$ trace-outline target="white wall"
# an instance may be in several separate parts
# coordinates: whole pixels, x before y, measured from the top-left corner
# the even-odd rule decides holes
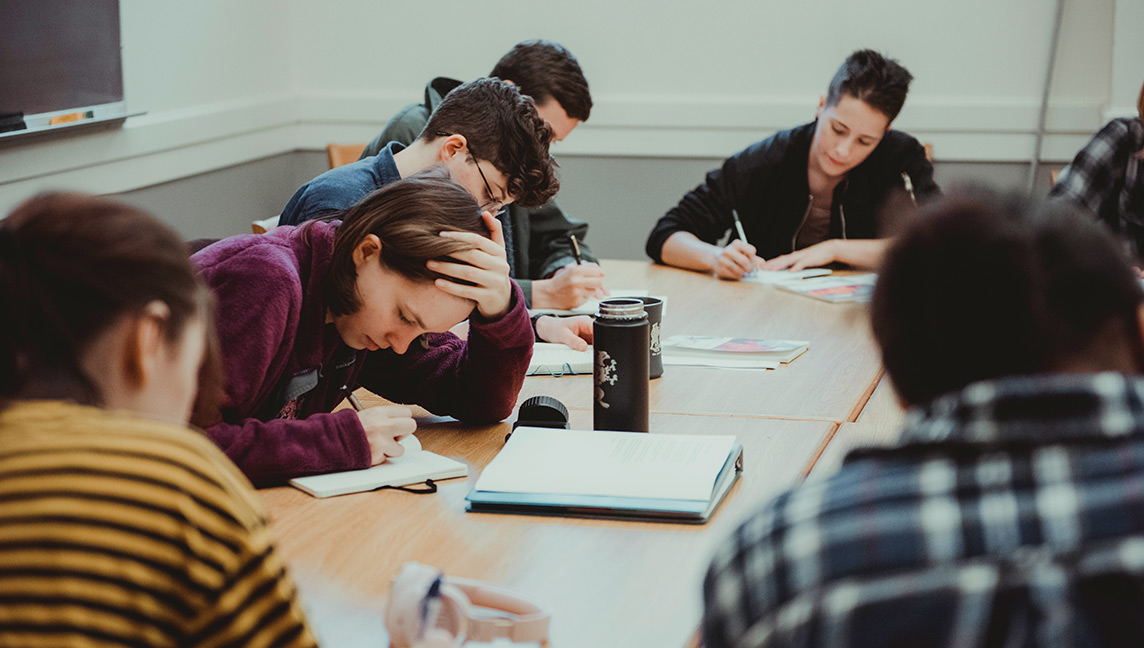
[[[62,188],[104,193],[123,191],[225,167],[296,148],[294,143],[295,111],[289,53],[289,12],[274,0],[198,0],[192,3],[169,0],[120,0],[125,97],[129,112],[146,111],[146,115],[128,119],[123,128],[93,133],[18,141],[0,147],[0,215],[37,190]]]
[[[727,0],[703,3],[678,0],[584,0],[560,5],[523,0],[484,3],[458,0],[425,3],[366,0],[198,0],[121,0],[127,108],[148,111],[118,130],[0,147],[0,214],[36,189],[66,187],[105,193],[126,191],[294,150],[318,150],[330,141],[365,141],[401,106],[420,99],[424,83],[435,74],[467,79],[487,73],[499,56],[518,40],[540,36],[562,42],[578,55],[589,77],[596,103],[591,120],[553,150],[561,157],[721,158],[778,129],[810,120],[818,97],[840,61],[855,47],[873,47],[900,59],[917,77],[898,126],[933,144],[939,161],[1020,162],[1030,157],[1056,0],[964,0],[956,3],[910,0],[857,3],[844,0]],[[1144,53],[1128,29],[1144,20],[1140,0],[1068,0],[1044,155],[1050,161],[1068,160],[1109,115],[1132,110],[1144,71]]]

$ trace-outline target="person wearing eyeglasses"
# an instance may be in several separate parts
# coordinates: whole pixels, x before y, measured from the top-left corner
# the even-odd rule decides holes
[[[511,247],[513,278],[523,290],[528,308],[572,309],[590,299],[605,296],[604,275],[591,250],[584,242],[589,224],[570,217],[552,200],[539,207],[527,207],[517,203],[508,206],[504,225]],[[519,42],[496,63],[489,75],[510,82],[535,101],[538,113],[552,129],[553,141],[562,141],[581,123],[588,120],[593,105],[588,83],[575,56],[561,45],[544,39]],[[418,138],[430,117],[450,91],[462,85],[462,81],[445,77],[436,77],[425,86],[423,103],[409,104],[392,117],[378,136],[366,146],[361,158],[377,155],[392,141],[411,146]],[[575,236],[580,249],[580,264],[570,242],[570,236]]]
[[[869,49],[854,52],[839,68],[819,104],[814,122],[777,133],[729,158],[659,220],[646,243],[646,253],[657,262],[737,280],[756,269],[795,270],[834,263],[870,268],[877,266],[892,228],[879,220],[879,210],[894,193],[921,201],[939,192],[923,147],[916,139],[890,127],[904,104],[912,75],[897,62]],[[735,230],[735,213],[741,221],[743,236]],[[731,240],[725,246],[718,243],[730,231]]]

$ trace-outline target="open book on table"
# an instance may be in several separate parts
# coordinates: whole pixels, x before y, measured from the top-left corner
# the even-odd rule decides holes
[[[571,374],[593,374],[593,359],[592,346],[583,351],[575,350],[563,344],[538,342],[534,344],[533,353],[526,376],[543,375],[559,376]]]
[[[483,470],[468,498],[468,511],[592,517],[612,517],[696,523],[706,522],[736,481],[742,469],[742,448],[731,435],[681,435],[518,427],[491,463]]]
[[[388,458],[385,462],[367,469],[324,474],[290,479],[289,484],[318,498],[376,490],[380,488],[406,486],[423,483],[429,480],[439,480],[467,476],[468,468],[466,464],[422,449],[416,436],[410,435],[400,442],[406,449],[402,456]]]

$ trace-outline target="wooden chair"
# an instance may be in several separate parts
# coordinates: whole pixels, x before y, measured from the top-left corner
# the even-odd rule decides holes
[[[328,144],[326,149],[329,168],[332,169],[358,160],[365,148],[366,144],[362,143],[355,144]]]
[[[257,234],[264,234],[273,229],[277,226],[280,216],[276,215],[269,218],[261,220],[252,221],[252,233]]]
[[[923,143],[924,153],[927,160],[932,163],[934,160],[933,147],[933,143]]]
[[[1058,180],[1060,174],[1063,169],[1055,169],[1050,171],[1050,187],[1055,186]]]

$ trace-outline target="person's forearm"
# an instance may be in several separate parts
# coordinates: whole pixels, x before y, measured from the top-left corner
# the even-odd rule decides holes
[[[873,239],[847,240],[835,239],[835,261],[864,269],[875,269],[880,265],[890,239]]]
[[[715,268],[714,260],[721,251],[720,247],[706,243],[689,232],[679,231],[674,233],[665,241],[661,250],[661,258],[666,264],[678,267],[705,272],[713,272]]]

